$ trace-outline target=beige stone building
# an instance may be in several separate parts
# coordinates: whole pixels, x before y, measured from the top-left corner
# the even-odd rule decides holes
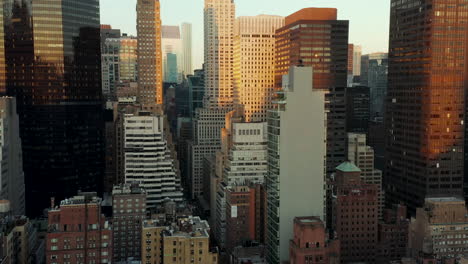
[[[163,263],[180,264],[218,264],[218,253],[210,250],[209,239],[209,235],[210,229],[207,221],[202,220],[198,217],[179,217],[174,223],[170,223],[159,220],[148,220],[143,222],[142,235],[142,264],[159,264]]]
[[[413,218],[410,225],[409,246],[412,256],[416,256],[421,253],[434,255],[438,259],[459,259],[468,256],[468,213],[463,199],[454,197],[448,197],[444,198],[426,198],[424,208],[417,208],[416,218]]]
[[[275,74],[275,30],[284,25],[284,18],[280,16],[263,15],[249,17],[245,16],[236,18],[234,34],[234,102],[245,107],[245,122],[265,122],[267,117],[267,110],[271,108],[272,97],[274,96]]]

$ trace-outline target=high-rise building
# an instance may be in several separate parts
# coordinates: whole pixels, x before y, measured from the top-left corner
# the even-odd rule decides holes
[[[106,38],[104,43],[102,44],[101,55],[101,61],[102,83],[102,91],[103,97],[109,100],[115,100],[117,86],[119,82],[120,73],[119,69],[120,67],[119,63],[120,51],[120,39],[116,38]]]
[[[414,0],[403,2],[391,0],[388,83],[385,118],[386,132],[386,165],[385,180],[387,203],[397,203],[402,202],[408,206],[408,211],[414,214],[417,208],[423,206],[425,197],[462,195],[463,189],[466,110],[465,100],[468,74],[468,57],[464,55],[468,52],[468,44],[466,6],[467,0],[450,2],[439,0],[422,1]]]
[[[112,193],[112,202],[113,212],[112,216],[113,232],[113,258],[115,262],[124,261],[128,259],[141,260],[141,226],[146,217],[146,192],[137,184],[122,184],[114,186]]]
[[[368,133],[369,128],[370,114],[370,91],[369,87],[363,86],[353,86],[347,88],[346,95],[346,126],[348,133],[351,132]]]
[[[23,160],[20,135],[19,130],[19,118],[16,112],[16,99],[11,97],[0,97],[0,183],[0,192],[2,199],[7,199],[10,203],[11,212],[15,215],[25,215],[25,187],[23,167]]]
[[[159,105],[163,103],[163,89],[162,85],[163,81],[163,58],[161,36],[162,38],[162,28],[160,14],[160,4],[159,0],[137,0],[137,17],[138,55],[138,102],[145,106]]]
[[[268,171],[266,179],[267,201],[267,234],[266,238],[267,252],[266,257],[269,264],[278,264],[289,259],[288,245],[293,236],[292,228],[294,217],[309,216],[314,215],[324,220],[325,192],[325,167],[324,158],[326,154],[326,118],[324,102],[325,98],[324,91],[313,87],[313,75],[311,67],[292,66],[288,75],[283,77],[283,91],[279,92],[278,97],[273,109],[269,111],[268,126]]]
[[[109,38],[119,38],[121,37],[121,33],[120,29],[113,29],[111,25],[103,24],[101,24],[100,27],[100,34],[101,42],[100,40],[101,46],[101,52],[103,49],[103,45],[105,44],[105,40]]]
[[[274,95],[275,75],[275,30],[284,25],[284,18],[279,16],[261,15],[252,17],[237,17],[234,32],[234,100],[235,104],[242,105],[244,109],[245,119],[246,122],[265,122],[267,117],[267,110],[271,108]]]
[[[68,0],[49,2],[22,0],[2,2],[5,47],[6,83],[8,95],[16,97],[20,126],[20,133],[23,149],[23,167],[25,174],[26,198],[27,215],[38,215],[47,207],[51,196],[61,199],[76,194],[77,190],[101,191],[104,169],[104,146],[103,142],[104,128],[101,97],[101,69],[99,0],[72,1]]]
[[[361,65],[362,47],[359,45],[353,45],[353,59],[352,63],[353,67],[352,73],[353,71],[353,76],[360,76],[361,74]]]
[[[367,145],[366,138],[366,134],[358,133],[348,133],[348,160],[357,166],[361,171],[361,178],[364,183],[377,185],[378,189],[379,211],[379,219],[382,219],[383,215],[384,202],[385,194],[383,190],[382,181],[382,171],[375,168],[374,157],[374,152],[373,148]]]
[[[162,44],[163,66],[163,78],[164,82],[171,83],[180,83],[182,80],[182,76],[183,50],[181,37],[180,30],[179,26],[166,25],[162,25]]]
[[[416,217],[412,219],[410,226],[409,243],[409,250],[412,256],[416,256],[421,254],[429,255],[433,255],[436,259],[440,260],[444,258],[455,260],[461,256],[467,256],[468,252],[467,242],[468,232],[468,213],[466,208],[464,199],[455,197],[444,197],[440,198],[426,198],[424,206],[416,210]]]
[[[198,108],[202,108],[203,106],[203,100],[205,92],[204,87],[204,69],[197,69],[199,70],[195,70],[194,75],[188,76],[187,79],[188,84],[189,88],[189,117],[193,119],[195,115],[195,110]]]
[[[289,246],[290,252],[290,262],[288,263],[295,264],[317,263],[340,264],[340,242],[337,240],[330,240],[329,235],[326,231],[324,223],[319,217],[296,217],[294,220],[294,236]]]
[[[157,219],[149,220],[144,221],[142,227],[142,234],[141,238],[143,263],[160,264],[164,263],[187,264],[193,263],[200,264],[218,264],[218,253],[210,250],[210,228],[206,220],[202,220],[198,217],[179,217],[173,222],[161,221]]]
[[[360,81],[361,85],[368,86],[370,89],[371,115],[371,118],[382,117],[384,113],[384,104],[385,98],[387,91],[388,79],[387,81],[388,67],[388,53],[373,53],[362,56],[361,73]]]
[[[299,63],[308,66],[313,66],[313,89],[319,89],[327,92],[324,103],[327,107],[327,159],[327,171],[329,175],[334,172],[335,167],[345,160],[346,139],[345,91],[347,84],[348,33],[349,21],[337,20],[337,10],[332,8],[305,8],[285,18],[285,26],[276,31],[276,88],[280,89],[283,75],[287,74],[290,67]]]
[[[137,57],[137,50],[138,46],[137,43],[138,41],[136,37],[128,36],[125,35],[120,38],[119,66],[119,80],[122,82],[135,82],[138,80]]]
[[[192,55],[192,24],[190,23],[182,23],[181,26],[182,51],[182,72],[184,76],[185,78],[185,76],[193,74]]]
[[[176,162],[171,155],[171,152],[167,138],[167,130],[163,127],[167,125],[163,116],[155,115],[149,112],[141,111],[135,114],[127,114],[124,118],[124,141],[125,183],[130,183],[137,182],[146,192],[146,205],[147,209],[154,208],[159,205],[167,198],[171,199],[177,202],[182,201],[182,192],[180,179],[176,170]]]
[[[378,229],[378,189],[377,185],[364,183],[361,178],[361,170],[350,162],[345,162],[337,166],[333,184],[333,229],[336,233],[341,245],[341,263],[356,263],[361,262],[370,263],[376,263],[376,249]]]
[[[48,212],[48,230],[46,236],[46,264],[61,263],[69,263],[73,264],[84,263],[112,263],[112,230],[110,224],[101,212],[101,202],[103,201],[92,193],[79,193],[77,196],[61,201],[60,206],[55,206],[52,202],[52,207]]]
[[[235,15],[235,5],[233,0],[205,0],[204,13],[204,47],[205,77],[205,96],[207,104],[220,107],[233,105],[233,51],[234,37]]]

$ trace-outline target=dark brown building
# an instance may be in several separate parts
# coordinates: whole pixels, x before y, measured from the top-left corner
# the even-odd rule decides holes
[[[17,108],[20,119],[20,134],[22,142],[26,192],[26,210],[28,215],[40,215],[48,205],[51,196],[61,199],[75,195],[78,190],[89,191],[101,191],[104,171],[104,127],[101,96],[101,68],[99,0],[91,0],[37,1],[25,0],[11,1],[1,1],[2,20],[4,42],[6,73],[6,93],[17,98]]]
[[[341,245],[341,263],[347,263],[364,262],[369,264],[376,263],[376,249],[378,230],[378,186],[373,184],[366,184],[361,181],[361,170],[349,161],[337,166],[334,181],[333,222],[333,226]]]
[[[464,171],[464,152],[466,107],[465,98],[468,85],[468,19],[467,0],[411,0],[405,1],[391,0],[389,64],[388,77],[388,92],[386,102],[386,169],[385,178],[388,204],[404,202],[413,215],[417,207],[423,207],[425,196],[462,195]]]
[[[124,261],[130,258],[137,260],[141,260],[141,228],[143,220],[146,218],[146,192],[136,184],[123,184],[114,187],[112,192],[113,220],[113,254],[115,262]]]
[[[275,76],[276,88],[281,88],[282,76],[287,74],[290,66],[298,65],[300,60],[304,66],[313,66],[313,88],[330,92],[326,96],[328,114],[327,119],[328,123],[327,140],[327,172],[330,174],[334,172],[334,168],[340,164],[345,158],[346,125],[345,116],[345,89],[347,85],[348,50],[348,39],[349,21],[337,20],[337,9],[331,8],[305,8],[285,18],[285,26],[276,31],[276,61]]]
[[[388,263],[399,260],[406,256],[408,243],[409,227],[410,222],[407,218],[407,208],[403,205],[393,205],[393,207],[384,211],[383,221],[379,222],[378,229],[378,242],[377,255],[378,263]]]

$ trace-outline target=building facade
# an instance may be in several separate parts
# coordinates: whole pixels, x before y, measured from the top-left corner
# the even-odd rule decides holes
[[[349,27],[349,21],[337,20],[337,10],[330,8],[306,8],[290,15],[285,18],[285,26],[276,31],[276,64],[275,68],[276,74],[275,80],[277,89],[281,89],[282,76],[288,73],[289,67],[302,63],[304,65],[313,67],[313,88],[328,92],[325,100],[327,108],[327,174],[333,173],[335,168],[345,159],[346,137],[345,90],[347,86],[348,31]],[[330,39],[324,42],[323,39]]]
[[[182,70],[184,77],[193,74],[192,53],[192,25],[193,24],[185,22],[181,24],[181,34],[183,54],[182,59]]]
[[[176,170],[176,161],[172,158],[171,153],[167,139],[167,130],[163,127],[168,124],[164,122],[164,117],[141,111],[136,114],[127,114],[124,118],[124,157],[125,183],[130,183],[137,182],[146,192],[146,205],[147,209],[161,205],[165,198],[169,198],[175,201],[182,201],[183,197],[180,179]]]
[[[463,199],[455,197],[444,197],[440,198],[426,198],[424,206],[417,209],[415,218],[411,219],[409,239],[409,248],[412,256],[417,256],[422,253],[429,255],[433,255],[435,259],[457,259],[468,256],[468,223],[467,210]]]
[[[350,162],[345,162],[338,166],[335,175],[333,189],[334,189],[333,212],[333,229],[336,233],[341,245],[341,263],[354,263],[363,262],[371,264],[376,263],[376,248],[378,236],[378,192],[377,185],[364,183],[361,179],[361,170]]]
[[[173,223],[167,223],[156,220],[147,220],[143,222],[142,233],[142,253],[143,259],[142,263],[149,264],[176,263],[174,264],[189,264],[193,263],[200,264],[218,264],[218,253],[210,250],[209,232],[210,228],[207,222],[197,217],[188,216],[190,217],[180,217]]]
[[[0,97],[0,184],[0,191],[2,199],[10,201],[11,212],[15,215],[25,215],[25,182],[23,168],[23,164],[22,147],[19,130],[19,118],[16,112],[16,99],[12,97]]]
[[[163,81],[163,58],[161,38],[162,32],[162,27],[160,15],[160,4],[159,0],[137,0],[137,11],[138,61],[138,101],[143,105],[147,105],[149,106],[163,103],[163,89],[162,85]]]
[[[370,117],[370,91],[369,87],[363,86],[355,86],[351,87],[348,87],[346,93],[346,118],[347,132],[368,133]]]
[[[326,231],[324,223],[319,217],[296,217],[294,220],[294,237],[290,242],[289,248],[290,254],[290,264],[322,263],[333,264],[340,264],[340,242],[337,240],[330,240],[329,235]]]
[[[267,201],[267,214],[266,257],[268,263],[278,264],[289,259],[288,245],[293,236],[292,227],[294,217],[315,215],[321,219],[325,219],[325,175],[324,158],[326,154],[326,147],[325,143],[326,133],[325,125],[326,121],[324,102],[324,92],[314,87],[312,79],[312,67],[291,67],[289,74],[283,78],[283,91],[278,94],[277,102],[269,113],[268,126],[268,171],[266,179]]]
[[[244,106],[245,122],[265,122],[267,117],[267,110],[271,108],[274,95],[275,73],[274,69],[275,65],[275,30],[284,25],[284,18],[279,16],[261,15],[252,17],[237,17],[234,32],[234,103]]]
[[[54,196],[58,199],[72,196],[79,190],[101,191],[104,171],[104,125],[102,112],[101,89],[100,14],[98,0],[84,0],[79,2],[68,0],[50,2],[46,5],[41,1],[2,1],[6,78],[7,95],[16,97],[20,126],[20,136],[22,141],[23,167],[25,174],[26,198],[27,215],[38,215],[48,206],[50,197]]]
[[[101,199],[94,196],[95,193],[82,193],[72,198],[63,200],[57,208],[52,202],[52,207],[48,212],[48,230],[46,236],[46,264],[61,263],[71,263],[75,264],[82,263],[112,263],[112,230],[110,224],[101,212]]]
[[[387,93],[388,79],[387,77],[388,73],[388,53],[373,53],[362,56],[361,72],[361,85],[370,87],[371,118],[380,117],[384,116],[384,107],[385,97]]]
[[[183,49],[181,35],[179,26],[167,25],[162,25],[162,45],[163,67],[163,78],[164,82],[171,83],[180,83],[182,80],[183,71],[182,67],[183,61]]]
[[[115,262],[124,261],[131,258],[135,260],[141,260],[141,226],[146,217],[146,192],[136,184],[124,184],[114,186],[112,193],[112,201],[113,213],[112,217],[113,229],[113,258]]]
[[[463,189],[466,109],[465,102],[468,70],[466,66],[468,58],[466,55],[468,47],[466,1],[448,2],[441,0],[420,1],[412,0],[404,3],[394,0],[391,4],[389,60],[388,77],[388,88],[385,117],[386,131],[386,171],[385,184],[389,203],[405,203],[412,214],[416,213],[416,208],[423,206],[425,198],[431,196],[462,195]],[[427,23],[428,29],[417,26]],[[413,41],[416,37],[420,41]]]

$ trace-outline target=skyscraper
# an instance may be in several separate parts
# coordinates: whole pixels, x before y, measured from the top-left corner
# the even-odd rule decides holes
[[[233,44],[235,16],[235,5],[233,0],[205,0],[204,15],[204,23],[205,27],[204,34],[204,40],[205,84],[205,96],[207,103],[213,106],[227,106],[232,105],[233,99]]]
[[[162,25],[162,45],[163,67],[163,78],[164,82],[174,83],[182,81],[182,76],[183,50],[182,43],[179,26],[166,25]]]
[[[267,250],[266,259],[269,264],[279,264],[289,259],[289,244],[293,236],[293,217],[316,216],[324,220],[325,190],[325,169],[324,158],[326,154],[326,148],[325,144],[326,134],[325,122],[326,118],[324,100],[324,92],[313,87],[313,75],[311,67],[300,67],[292,66],[288,76],[284,76],[283,91],[278,94],[277,102],[269,112],[268,125],[268,171],[266,179],[267,201],[267,233],[266,238]]]
[[[162,85],[163,79],[163,69],[162,64],[163,56],[161,46],[161,31],[160,6],[159,0],[137,0],[137,25],[138,47],[138,101],[143,105],[163,104],[163,89]]]
[[[391,5],[388,89],[386,104],[386,160],[385,185],[387,189],[387,203],[404,202],[414,215],[417,207],[422,207],[427,196],[462,195],[464,168],[464,154],[466,111],[465,99],[467,87],[468,70],[466,66],[468,62],[468,32],[467,0],[456,1],[432,0],[409,0],[404,3],[396,0],[392,0]]]
[[[54,196],[60,199],[74,195],[77,190],[86,190],[99,191],[102,185],[104,162],[102,102],[101,98],[100,31],[99,0],[71,1],[67,0],[48,2],[46,6],[42,1],[20,0],[22,1],[2,1],[5,36],[6,79],[7,93],[16,97],[18,113],[20,120],[20,134],[22,142],[26,190],[26,207],[28,215],[38,215],[49,203],[50,197]]]
[[[192,55],[192,24],[190,23],[182,23],[181,28],[182,50],[182,71],[184,76],[193,74]]]
[[[0,97],[0,180],[1,184],[0,189],[1,198],[10,201],[11,211],[14,215],[25,215],[25,190],[22,153],[21,146],[21,140],[19,134],[19,118],[16,112],[16,102],[15,98],[9,97]]]
[[[305,8],[285,18],[285,26],[276,31],[276,89],[280,88],[283,75],[287,74],[290,66],[300,63],[307,66],[313,66],[313,88],[323,90],[328,92],[325,99],[327,107],[327,170],[328,174],[333,173],[335,168],[345,159],[346,139],[345,92],[347,85],[348,30],[350,21],[337,20],[337,10],[332,8]]]
[[[361,73],[360,81],[361,85],[368,86],[370,89],[371,114],[371,118],[382,117],[384,113],[384,104],[385,98],[387,91],[388,79],[387,81],[388,67],[388,53],[372,53],[362,56]]]
[[[274,95],[275,73],[274,69],[275,63],[275,30],[284,25],[284,18],[279,16],[260,15],[253,17],[239,17],[236,19],[234,43],[234,103],[244,106],[245,122],[262,122],[266,121],[267,115],[267,110],[271,108],[272,99]]]

